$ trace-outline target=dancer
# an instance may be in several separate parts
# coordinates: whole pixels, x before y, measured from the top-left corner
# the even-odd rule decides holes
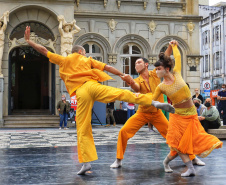
[[[189,156],[193,154],[198,155],[201,157],[206,157],[211,153],[213,149],[221,148],[223,143],[216,137],[212,135],[207,134],[204,129],[199,122],[195,106],[192,102],[190,90],[184,81],[181,75],[181,56],[179,51],[177,47],[178,43],[175,41],[171,41],[169,45],[172,45],[175,62],[175,66],[172,73],[170,72],[173,64],[171,58],[162,53],[159,54],[159,60],[155,64],[156,69],[156,73],[159,78],[164,78],[163,82],[159,84],[154,93],[153,98],[155,100],[163,93],[167,95],[172,102],[175,109],[175,114],[170,114],[168,133],[167,131],[166,141],[170,148],[170,152],[165,159],[163,163],[166,172],[170,172],[174,171],[169,167],[169,162],[179,155],[188,168],[186,172],[181,174],[181,176],[188,176],[195,175],[195,170]]]
[[[72,50],[72,54],[66,57],[61,56],[50,52],[44,47],[30,40],[30,27],[27,25],[24,36],[27,43],[36,50],[45,56],[49,58],[52,63],[59,65],[59,70],[60,76],[64,82],[68,92],[70,96],[74,96],[76,91],[77,103],[77,117],[76,124],[77,128],[78,158],[80,163],[84,163],[81,169],[77,174],[82,175],[87,171],[91,169],[90,162],[98,159],[94,142],[92,133],[91,118],[91,114],[93,105],[95,101],[99,101],[105,103],[111,102],[117,100],[136,103],[146,105],[152,105],[158,108],[163,109],[170,112],[174,112],[174,108],[169,104],[164,104],[157,101],[152,101],[152,94],[150,93],[146,95],[140,94],[138,97],[128,90],[122,90],[117,88],[101,85],[98,81],[102,82],[111,79],[111,77],[102,71],[105,70],[116,75],[120,76],[124,75],[121,72],[114,68],[101,62],[94,60],[94,59],[85,57],[85,49],[81,46],[74,46]]]
[[[124,158],[124,154],[126,150],[128,140],[134,136],[139,129],[147,123],[152,124],[159,132],[165,139],[166,137],[168,126],[168,121],[162,112],[162,111],[152,106],[139,105],[137,112],[129,119],[127,121],[124,125],[120,130],[118,135],[117,148],[116,161],[109,167],[114,168],[118,168],[122,166],[122,159]],[[135,67],[136,71],[140,74],[138,78],[134,79],[129,75],[125,75],[121,78],[129,82],[129,84],[134,91],[139,92],[143,94],[154,92],[156,88],[160,83],[160,78],[156,74],[156,68],[152,71],[148,71],[149,61],[145,58],[140,58],[136,60]],[[193,155],[190,157],[194,164],[201,165],[206,165],[203,162]],[[165,52],[165,55],[170,56],[172,48],[170,44]],[[164,103],[164,98],[162,93],[157,100]]]

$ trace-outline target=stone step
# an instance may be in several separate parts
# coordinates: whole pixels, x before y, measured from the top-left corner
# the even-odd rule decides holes
[[[44,127],[42,128],[51,127],[59,127],[59,124],[60,120],[59,116],[51,115],[14,115],[10,116],[12,115],[2,118],[4,119],[4,123],[3,127],[8,128],[29,128],[29,127],[33,128],[37,128]]]
[[[218,129],[208,129],[208,133],[213,135],[219,138],[220,139],[226,139],[226,129],[222,129],[220,128]]]
[[[6,121],[15,121],[19,120],[18,121],[22,120],[26,121],[31,120],[29,121],[36,120],[58,120],[60,119],[59,116],[9,116],[2,118]]]
[[[220,129],[226,129],[226,125],[222,125],[224,126],[220,126]]]

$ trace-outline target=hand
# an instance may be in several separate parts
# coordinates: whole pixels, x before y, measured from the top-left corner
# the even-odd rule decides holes
[[[201,121],[205,119],[206,118],[202,116],[198,116],[199,121]]]
[[[134,94],[137,98],[141,93],[134,93]]]
[[[30,39],[30,26],[27,26],[25,31],[24,38],[27,43]]]
[[[62,15],[60,15],[57,17],[58,21],[63,21],[64,20],[64,16]]]
[[[178,42],[175,40],[173,40],[168,43],[172,46],[173,46],[177,45],[178,47]]]
[[[132,83],[130,82],[134,80],[133,79],[129,74],[124,74],[123,76],[120,76],[122,80],[126,82],[128,84]]]

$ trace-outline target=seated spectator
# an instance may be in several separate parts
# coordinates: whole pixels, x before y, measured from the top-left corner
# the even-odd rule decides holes
[[[218,129],[220,127],[221,123],[219,114],[218,110],[214,107],[212,106],[212,102],[210,98],[208,98],[205,100],[205,104],[204,105],[208,108],[200,115],[202,116],[198,116],[198,118],[204,128],[207,133],[208,131],[208,129]]]
[[[196,98],[195,99],[194,97],[193,102],[197,110],[198,116],[201,116],[202,114],[206,109],[206,108],[202,103],[200,99]]]

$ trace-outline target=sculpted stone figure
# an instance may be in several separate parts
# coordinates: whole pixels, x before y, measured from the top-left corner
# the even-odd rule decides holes
[[[76,21],[74,19],[71,23],[67,23],[65,20],[63,15],[59,15],[58,17],[59,25],[59,31],[61,35],[61,55],[64,56],[69,56],[67,55],[71,54],[73,42],[73,38],[74,34],[79,32],[81,29],[76,25]],[[73,29],[74,28],[76,29]]]
[[[7,23],[9,20],[9,11],[7,11],[7,13],[6,11],[0,19],[0,76],[3,76],[2,71],[2,59],[3,55],[4,43],[5,35],[5,31],[7,27]]]

